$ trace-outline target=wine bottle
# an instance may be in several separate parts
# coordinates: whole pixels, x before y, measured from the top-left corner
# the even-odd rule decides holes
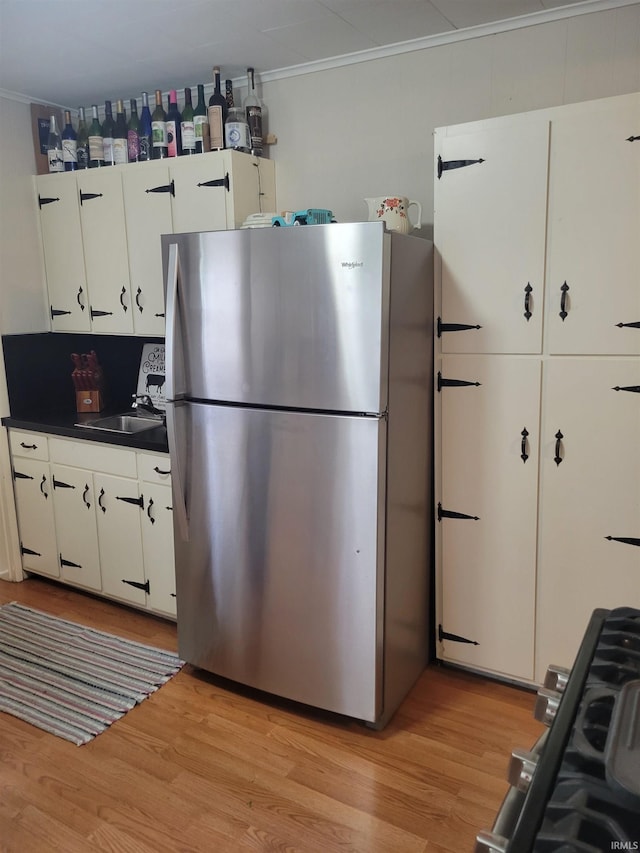
[[[194,126],[196,141],[196,153],[202,153],[210,150],[209,139],[208,115],[204,95],[204,84],[198,84],[197,88],[198,94],[198,99],[196,107],[194,110]]]
[[[161,90],[155,90],[155,108],[152,115],[152,159],[159,159],[166,158],[168,154],[166,116],[162,103],[162,94]]]
[[[137,111],[137,103],[136,99],[130,99],[130,104],[131,114],[127,128],[127,158],[129,163],[138,162],[140,158],[140,122]]]
[[[233,89],[232,80],[226,78],[225,83],[225,98],[227,105],[228,109],[233,107],[234,105]]]
[[[182,155],[181,126],[182,117],[177,105],[177,95],[176,90],[170,90],[169,99],[169,109],[166,117],[168,157],[176,157]]]
[[[128,130],[125,116],[123,100],[117,100],[116,113],[116,119],[113,137],[114,163],[120,165],[128,163]]]
[[[77,168],[77,135],[71,123],[71,114],[69,110],[65,110],[64,115],[65,125],[61,134],[63,159],[65,171],[75,171]]]
[[[224,148],[224,126],[227,116],[228,109],[226,101],[221,92],[220,77],[220,68],[217,66],[213,68],[214,84],[214,90],[209,100],[208,113],[208,118],[210,142],[210,150],[220,150]]]
[[[152,119],[148,101],[148,92],[142,92],[142,108],[140,116],[139,141],[139,157],[140,161],[147,161],[151,159],[152,145]]]
[[[94,168],[104,166],[104,147],[101,127],[98,117],[98,109],[97,105],[92,105],[92,122],[89,128],[88,134],[89,154],[89,167]]]
[[[248,122],[251,140],[250,152],[255,156],[262,156],[263,152],[263,106],[255,91],[255,73],[253,68],[247,68],[247,94],[243,102]]]
[[[225,147],[231,149],[245,153],[250,152],[251,140],[245,112],[243,108],[234,106],[229,108],[227,118],[225,122]]]
[[[191,88],[185,88],[184,92],[185,102],[182,112],[181,129],[182,155],[190,155],[196,153],[196,140],[194,122],[194,113],[192,103],[192,99]]]
[[[88,145],[88,129],[86,123],[84,107],[78,107],[79,118],[77,130],[76,150],[77,156],[77,169],[88,169],[89,158]]]
[[[47,145],[47,151],[49,172],[60,172],[64,171],[64,165],[61,136],[58,130],[55,115],[50,115],[49,130]]]
[[[108,99],[105,103],[105,119],[102,125],[102,131],[104,154],[104,164],[107,166],[115,164],[113,140],[115,127],[112,114],[112,104]]]

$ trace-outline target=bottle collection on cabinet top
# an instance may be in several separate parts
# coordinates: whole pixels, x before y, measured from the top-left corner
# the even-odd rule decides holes
[[[232,81],[227,79],[222,93],[220,68],[216,65],[213,70],[214,89],[206,104],[203,84],[197,84],[197,102],[194,108],[191,87],[184,88],[182,113],[178,106],[178,91],[170,90],[166,111],[162,102],[162,90],[155,90],[155,108],[151,114],[148,92],[142,92],[140,115],[137,99],[129,99],[129,119],[123,99],[117,100],[114,121],[112,101],[105,101],[103,123],[99,122],[98,105],[92,105],[91,121],[88,127],[84,107],[79,107],[77,128],[73,127],[70,110],[64,112],[64,127],[60,133],[55,117],[51,116],[47,149],[50,172],[69,171],[203,153],[227,148],[259,156],[263,156],[263,106],[255,91],[254,68],[247,68],[247,92],[241,107],[234,102]]]

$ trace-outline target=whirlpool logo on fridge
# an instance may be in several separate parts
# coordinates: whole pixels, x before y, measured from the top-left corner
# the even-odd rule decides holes
[[[364,266],[364,262],[360,261],[343,261],[341,265],[344,268],[350,269],[354,269],[359,268]]]

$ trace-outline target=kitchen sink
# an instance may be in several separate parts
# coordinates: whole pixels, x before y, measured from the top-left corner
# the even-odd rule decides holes
[[[151,430],[163,426],[162,420],[142,417],[134,414],[118,414],[101,418],[89,420],[75,424],[76,426],[95,430],[99,430],[124,434],[133,434]]]

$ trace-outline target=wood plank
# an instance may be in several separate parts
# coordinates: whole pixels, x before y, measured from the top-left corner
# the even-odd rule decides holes
[[[227,853],[270,850],[291,853],[449,853],[473,849],[476,832],[491,825],[506,790],[505,774],[511,748],[531,745],[543,729],[533,718],[534,693],[437,665],[427,669],[385,730],[379,733],[356,722],[252,691],[186,665],[173,679],[89,744],[79,748],[8,715],[0,714],[0,848],[14,853],[48,850],[185,851]],[[0,604],[14,600],[79,623],[173,651],[178,649],[175,624],[61,585],[32,577],[19,585],[0,581]]]

